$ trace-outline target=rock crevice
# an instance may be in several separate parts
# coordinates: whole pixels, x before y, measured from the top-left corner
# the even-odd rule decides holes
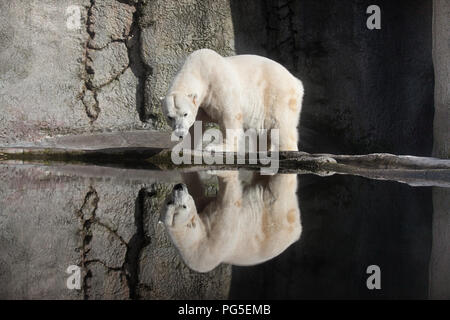
[[[142,111],[145,103],[144,83],[149,71],[141,57],[141,30],[139,21],[141,14],[142,1],[92,0],[86,10],[86,31],[88,36],[85,44],[84,67],[82,78],[84,82],[82,89],[81,99],[85,108],[86,114],[90,120],[91,125],[98,120],[101,112],[109,112],[110,102],[117,100],[117,108],[130,107],[136,109],[130,112],[135,112],[137,116],[134,122],[144,122],[145,118]]]

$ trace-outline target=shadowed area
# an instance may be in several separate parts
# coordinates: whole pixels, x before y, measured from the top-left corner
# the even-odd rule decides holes
[[[313,153],[360,154],[379,152],[425,156],[431,156],[433,133],[433,99],[434,81],[432,55],[432,0],[398,1],[381,0],[376,3],[381,9],[381,30],[368,30],[366,8],[374,2],[363,0],[350,2],[335,0],[318,1],[310,0],[289,1],[285,0],[245,1],[233,0],[231,4],[237,54],[259,54],[280,62],[304,83],[305,95],[300,124],[300,150]],[[422,298],[427,297],[428,283],[428,265],[431,248],[432,197],[430,188],[413,188],[395,183],[377,182],[349,176],[336,176],[325,179],[312,176],[300,177],[299,201],[304,229],[301,240],[282,255],[266,264],[250,268],[234,267],[230,298]],[[377,264],[381,267],[386,283],[381,292],[371,292],[365,287],[366,267],[371,264]]]
[[[376,3],[381,9],[381,30],[368,30],[366,26],[366,9],[373,2],[366,0],[349,2],[337,0],[316,1],[312,0],[258,0],[244,1],[232,0],[231,5],[237,54],[256,54],[268,57],[282,64],[304,83],[305,95],[300,124],[300,150],[317,153],[322,152],[349,154],[384,152],[426,156],[431,154],[433,131],[433,96],[432,29],[432,1],[427,0],[409,1],[403,0],[397,1],[381,0]]]
[[[428,265],[431,251],[432,219],[431,188],[415,188],[393,182],[377,182],[353,176],[338,176],[323,178],[305,175],[300,176],[298,194],[303,230],[301,238],[281,255],[265,264],[252,267],[233,267],[230,299],[335,299],[348,298],[423,299],[428,297]],[[365,271],[369,265],[378,265],[381,270],[381,290],[367,290],[366,281],[369,276]]]

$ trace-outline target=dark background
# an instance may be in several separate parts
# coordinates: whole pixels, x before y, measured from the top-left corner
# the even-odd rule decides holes
[[[247,1],[231,0],[237,54],[259,54],[280,62],[304,83],[305,95],[300,124],[300,149],[309,152],[326,152],[344,154],[361,154],[377,152],[430,156],[432,149],[432,134],[434,81],[432,59],[432,0],[325,1],[309,0],[288,1],[258,0]],[[399,183],[374,181],[356,177],[338,176],[323,178],[308,175],[299,177],[299,199],[303,232],[300,240],[277,258],[262,265],[250,267],[233,267],[230,298],[424,298],[428,296],[428,266],[431,248],[431,224],[433,211],[430,188],[413,188]],[[372,264],[381,266],[382,290],[369,291],[366,287],[366,267]],[[377,4],[381,9],[381,30],[366,29],[367,6]]]
[[[341,0],[299,0],[295,1],[253,0],[248,1],[232,0],[231,5],[235,35],[235,43],[237,54],[253,53],[265,56],[281,63],[304,83],[305,95],[300,124],[300,149],[309,152],[322,152],[356,154],[383,152],[429,156],[432,148],[433,95],[434,83],[432,56],[432,0],[379,0],[375,1]],[[370,30],[366,28],[367,6],[377,4],[381,10],[381,30]]]

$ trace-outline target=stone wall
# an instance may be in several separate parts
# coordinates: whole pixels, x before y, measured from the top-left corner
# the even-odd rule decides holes
[[[442,158],[450,158],[450,86],[450,2],[443,0],[434,0],[433,3],[433,56],[435,75],[435,105],[434,136],[433,155]],[[448,205],[450,197],[450,190],[442,188],[433,188],[433,204],[434,208],[433,225],[433,249],[430,264],[430,297],[436,299],[450,299],[450,260],[450,252],[449,248],[450,238],[450,208]]]
[[[171,81],[187,54],[200,48],[210,48],[226,56],[234,54],[234,37],[230,5],[228,0],[189,0],[175,1],[154,0],[146,2],[142,9],[142,16],[140,20],[142,31],[142,57],[149,68],[149,72],[145,87],[146,98],[145,115],[152,119],[155,127],[160,129],[161,123],[160,97],[164,96]]]
[[[442,0],[433,0],[434,7],[433,14],[433,57],[435,77],[435,93],[434,138],[434,142],[433,155],[442,158],[450,158],[450,65],[450,5],[448,1]]]
[[[2,24],[0,38],[0,105],[1,111],[0,144],[19,144],[23,142],[36,141],[48,135],[81,133],[93,131],[128,130],[142,127],[138,109],[141,97],[139,87],[143,70],[139,56],[139,33],[134,22],[135,6],[120,1],[98,0],[31,1],[22,0],[13,2],[1,1],[0,20]],[[80,27],[69,25],[73,14]],[[71,11],[65,12],[73,8],[79,11],[79,16]]]
[[[187,54],[195,49],[210,47],[225,55],[234,54],[234,43],[230,8],[227,0],[211,1],[187,0],[183,1],[109,0],[70,0],[20,1],[1,1],[0,6],[0,144],[19,145],[38,141],[47,136],[83,133],[95,131],[117,131],[141,129],[164,129],[164,121],[161,117],[159,97],[164,95],[173,76]],[[79,21],[79,28],[68,27],[68,22]],[[78,21],[74,10],[79,10]]]
[[[279,61],[303,81],[306,91],[300,132],[302,149],[311,152],[355,153],[384,152],[421,155],[431,155],[433,110],[433,72],[431,50],[432,1],[379,1],[382,15],[382,30],[368,30],[365,25],[367,17],[366,10],[371,1],[361,0],[350,4],[334,0],[319,3],[310,0],[296,1],[278,0],[252,1],[201,1],[197,0],[169,1],[126,0],[22,1],[1,3],[2,27],[0,38],[0,105],[1,111],[0,144],[36,141],[47,135],[140,129],[165,129],[161,115],[159,98],[164,95],[171,79],[187,54],[198,48],[209,47],[224,55],[247,53],[260,54]],[[448,130],[444,94],[437,94],[435,137],[440,141],[448,141]],[[79,30],[66,27],[70,15],[65,12],[72,5],[79,6],[81,17]],[[435,62],[444,61],[448,55],[441,44],[439,53],[435,53]],[[440,84],[445,82],[445,68],[435,72]],[[436,43],[442,43],[443,33],[436,33]],[[445,85],[436,89],[442,91],[446,89]]]
[[[310,152],[322,152],[352,154],[378,152],[386,152],[398,154],[431,155],[432,143],[433,101],[433,67],[431,51],[432,0],[406,1],[380,0],[375,2],[381,8],[381,30],[369,30],[366,26],[366,8],[374,2],[367,0],[350,1],[330,0],[321,1],[309,0],[294,1],[286,0],[245,1],[231,0],[236,53],[254,53],[264,55],[281,63],[304,82],[305,94],[300,126],[300,149]]]
[[[304,82],[306,92],[300,129],[301,149],[310,152],[354,153],[385,152],[430,156],[432,147],[433,95],[433,69],[431,51],[432,1],[395,1],[380,0],[382,30],[367,30],[366,25],[368,0],[360,0],[350,3],[334,0],[318,1],[258,0],[242,1],[226,0],[212,1],[189,0],[177,1],[120,0],[30,1],[1,2],[0,65],[0,144],[20,144],[39,140],[48,135],[142,129],[166,129],[161,115],[159,98],[164,95],[170,81],[186,55],[195,49],[209,47],[224,55],[247,53],[260,54],[279,61]],[[446,85],[441,85],[436,92],[435,138],[439,141],[448,141],[448,117],[445,97]],[[435,34],[436,49],[434,60],[438,63],[448,58],[443,32]],[[73,14],[65,11],[75,5],[80,11],[80,28],[67,28]],[[445,83],[445,68],[436,68],[437,83]],[[442,149],[436,141],[435,150]]]

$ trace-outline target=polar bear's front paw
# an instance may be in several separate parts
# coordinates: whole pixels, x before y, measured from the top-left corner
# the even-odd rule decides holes
[[[313,173],[315,174],[322,177],[332,176],[333,175],[337,173],[332,171],[319,170]]]

